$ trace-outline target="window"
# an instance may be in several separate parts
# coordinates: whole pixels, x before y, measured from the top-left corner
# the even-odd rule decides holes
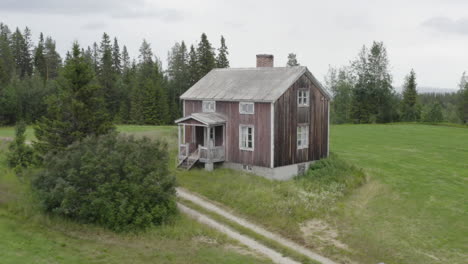
[[[248,150],[253,151],[254,149],[254,128],[253,126],[241,125],[239,129],[239,146],[241,150]]]
[[[297,148],[299,149],[308,148],[308,144],[309,126],[307,125],[299,125],[297,128]]]
[[[239,105],[239,110],[240,114],[254,114],[254,103],[252,102],[240,102]]]
[[[202,104],[202,108],[203,112],[215,112],[216,106],[216,105],[215,101],[203,101]]]
[[[307,90],[298,90],[298,95],[297,99],[298,101],[298,106],[301,107],[309,106],[309,91]]]

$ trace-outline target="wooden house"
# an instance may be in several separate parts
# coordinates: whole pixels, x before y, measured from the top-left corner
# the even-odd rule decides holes
[[[183,117],[175,121],[178,125],[179,166],[188,169],[198,162],[204,163],[206,170],[213,170],[215,165],[247,171],[273,179],[288,179],[304,171],[311,162],[329,156],[329,108],[330,96],[307,68],[303,66],[289,67],[273,67],[273,55],[257,55],[257,68],[238,68],[214,69],[184,93],[180,98],[183,102]]]

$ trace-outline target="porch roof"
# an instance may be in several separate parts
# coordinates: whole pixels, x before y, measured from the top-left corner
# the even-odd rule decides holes
[[[180,123],[184,124],[193,124],[194,123],[190,123],[190,120],[194,120],[200,123],[200,125],[209,126],[224,124],[226,123],[226,121],[223,116],[217,113],[207,113],[204,112],[200,113],[193,113],[190,115],[179,119],[175,121],[175,123],[180,124]]]

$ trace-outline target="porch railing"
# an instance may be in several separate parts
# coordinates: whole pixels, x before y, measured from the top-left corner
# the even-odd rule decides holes
[[[205,163],[212,162],[217,162],[224,161],[225,159],[225,150],[224,146],[208,147],[200,146],[199,144],[198,150],[199,148],[200,161]]]
[[[189,154],[189,143],[185,143],[187,144],[180,144],[179,147],[179,159],[182,158],[184,158],[188,156]]]

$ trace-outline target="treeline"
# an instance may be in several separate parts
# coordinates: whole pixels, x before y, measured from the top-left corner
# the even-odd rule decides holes
[[[155,125],[170,124],[181,115],[181,106],[178,98],[186,90],[212,69],[229,67],[228,52],[224,37],[221,36],[220,47],[216,50],[203,32],[199,42],[189,46],[183,41],[175,43],[168,54],[168,69],[163,69],[161,61],[152,51],[150,43],[143,40],[137,58],[131,58],[125,45],[121,46],[116,37],[112,38],[104,32],[100,42],[87,47],[80,47],[80,54],[93,70],[91,74],[93,82],[100,87],[104,100],[104,107],[114,123],[148,124]],[[58,93],[58,88],[63,81],[63,66],[72,56],[71,50],[62,58],[56,50],[56,42],[49,36],[45,37],[41,32],[36,45],[33,41],[31,31],[27,28],[21,31],[18,27],[13,33],[6,24],[0,23],[0,125],[11,125],[20,120],[33,124],[46,113],[46,99]]]
[[[468,123],[468,77],[463,73],[459,86],[460,90],[456,93],[436,94],[418,94],[417,87],[416,73],[413,69],[406,77],[402,93],[397,93],[392,85],[392,77],[389,67],[389,61],[385,46],[382,42],[374,42],[370,48],[364,46],[356,58],[349,65],[337,68],[331,67],[326,77],[327,88],[332,92],[333,98],[331,109],[331,122],[336,124],[347,123],[368,123],[409,122],[439,122]]]

